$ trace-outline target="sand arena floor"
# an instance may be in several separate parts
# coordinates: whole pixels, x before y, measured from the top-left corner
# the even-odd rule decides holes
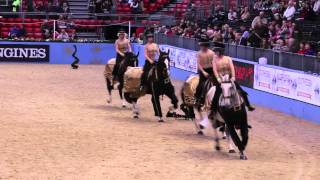
[[[0,179],[59,179],[92,180],[98,179],[109,180],[129,180],[133,179],[148,180],[158,179],[167,180],[179,179],[184,180],[222,180],[247,179],[258,180],[262,179],[271,180],[320,180],[320,126],[306,122],[259,106],[254,113],[249,113],[249,120],[254,129],[250,131],[249,145],[247,149],[248,161],[238,161],[238,154],[226,154],[226,144],[223,140],[223,152],[217,152],[213,150],[212,134],[210,130],[206,130],[206,136],[201,137],[195,134],[194,126],[190,121],[176,120],[169,120],[165,123],[161,124],[155,121],[149,96],[142,98],[140,102],[142,115],[139,120],[131,119],[131,110],[122,108],[117,92],[112,105],[106,105],[106,96],[105,83],[102,75],[104,67],[100,65],[82,65],[79,70],[74,71],[65,65],[7,64],[0,64]],[[162,103],[165,111],[169,105],[166,98]]]

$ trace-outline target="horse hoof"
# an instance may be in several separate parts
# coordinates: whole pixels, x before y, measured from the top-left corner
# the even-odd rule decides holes
[[[228,137],[224,136],[223,135],[222,139],[226,139]]]
[[[218,152],[219,151],[221,150],[220,146],[216,145],[218,146],[215,146],[215,148]]]
[[[161,119],[162,120],[158,120],[159,123],[163,123],[165,121]]]
[[[230,148],[229,153],[235,153],[237,152],[233,149],[231,149]]]
[[[247,156],[243,155],[240,155],[240,160],[247,160],[248,159]]]
[[[203,131],[198,131],[197,134],[200,135],[204,135]]]
[[[134,115],[133,118],[135,119],[139,119],[139,116],[138,115]]]
[[[200,124],[199,127],[201,129],[205,129],[205,127],[204,126]]]
[[[126,108],[126,105],[122,105],[122,108]]]

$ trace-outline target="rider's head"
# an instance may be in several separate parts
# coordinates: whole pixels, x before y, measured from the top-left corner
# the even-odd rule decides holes
[[[200,50],[203,50],[201,51],[206,50],[209,48],[210,44],[210,43],[207,37],[205,36],[201,36],[201,39],[199,41]]]
[[[124,29],[120,29],[118,32],[118,35],[120,39],[126,38],[125,37],[125,30]]]
[[[154,35],[152,33],[148,33],[146,36],[148,44],[149,43],[153,43],[154,41]]]
[[[215,43],[214,46],[213,50],[216,56],[220,57],[224,56],[224,52],[225,48],[224,50],[224,44],[220,43]]]

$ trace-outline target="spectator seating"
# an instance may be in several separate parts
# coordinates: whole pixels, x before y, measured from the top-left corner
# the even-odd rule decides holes
[[[44,19],[32,19],[28,18],[24,19],[20,18],[0,18],[0,33],[1,31],[0,37],[3,38],[8,38],[8,34],[11,28],[15,25],[16,25],[21,28],[24,27],[26,31],[26,37],[29,38],[38,39],[42,39],[43,35],[41,29],[41,25],[44,21]],[[74,19],[73,21],[75,25],[75,29],[67,29],[66,31],[69,33],[73,33],[77,30],[85,30],[92,31],[96,30],[98,25],[103,25],[114,24],[124,22],[126,22],[126,20],[96,20],[78,19]],[[142,20],[141,23],[143,25],[155,25],[153,24],[159,25],[160,23],[159,21],[149,20]],[[131,24],[135,24],[135,22],[130,20]],[[53,25],[53,19],[48,21],[52,23]]]

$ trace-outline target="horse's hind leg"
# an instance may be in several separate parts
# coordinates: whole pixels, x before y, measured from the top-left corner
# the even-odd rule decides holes
[[[125,108],[126,107],[126,103],[124,98],[123,97],[124,93],[123,92],[123,83],[120,82],[118,86],[119,95],[121,100],[122,100],[122,107]]]
[[[167,112],[167,117],[174,117],[176,113],[177,112],[175,112],[178,107],[178,99],[176,95],[175,96],[175,91],[173,86],[171,85],[167,87],[165,93],[164,93],[171,101],[171,105],[172,103],[173,107],[170,107],[168,113]]]
[[[111,91],[112,93],[112,87],[111,82],[109,78],[106,78],[106,83],[108,92],[107,103],[111,103],[112,101],[112,96]]]
[[[138,119],[139,117],[140,111],[139,110],[139,106],[138,108],[137,102],[132,102],[132,104],[133,118],[134,118]]]

